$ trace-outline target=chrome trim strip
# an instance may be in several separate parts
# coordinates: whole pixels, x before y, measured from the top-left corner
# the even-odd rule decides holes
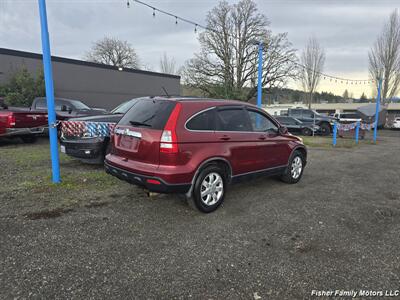
[[[134,131],[131,130],[127,128],[125,129],[116,128],[114,131],[115,134],[119,135],[123,135],[137,138],[141,139],[142,138],[142,134],[140,132]]]

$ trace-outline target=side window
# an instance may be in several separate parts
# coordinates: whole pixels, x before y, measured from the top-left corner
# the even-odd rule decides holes
[[[254,111],[248,111],[250,118],[253,130],[254,131],[259,132],[278,133],[278,127],[268,118],[264,115],[258,112]]]
[[[38,109],[47,109],[47,104],[45,99],[41,99],[37,101],[36,104],[35,108]]]
[[[301,117],[302,115],[302,113],[300,109],[291,109],[290,111],[291,115],[297,117]]]
[[[215,122],[216,124],[215,115],[215,109],[210,109],[208,110],[203,112],[191,118],[186,125],[186,128],[190,130],[195,130],[214,131],[215,129]]]
[[[62,105],[64,105],[64,103],[58,100],[55,100],[55,110],[57,111],[61,111]]]
[[[217,126],[217,130],[222,131],[251,131],[251,127],[248,121],[248,118],[245,111],[240,108],[232,108],[228,109],[223,109],[218,111]]]
[[[314,113],[311,111],[307,110],[303,110],[303,112],[302,117],[305,118],[314,118]]]

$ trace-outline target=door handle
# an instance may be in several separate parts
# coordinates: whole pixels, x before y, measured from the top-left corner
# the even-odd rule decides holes
[[[222,135],[224,136],[220,137],[220,140],[226,140],[224,141],[229,140],[230,140],[230,137],[226,135]]]
[[[266,136],[262,135],[257,138],[260,140],[265,140],[266,138]]]

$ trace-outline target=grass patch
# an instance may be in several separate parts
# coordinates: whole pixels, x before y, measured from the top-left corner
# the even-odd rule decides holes
[[[373,144],[373,141],[369,140],[359,140],[359,144],[358,145],[356,144],[354,139],[344,138],[337,137],[337,141],[336,146],[332,146],[332,137],[327,137],[315,136],[313,137],[302,137],[303,139],[304,144],[309,147],[326,148],[343,148],[350,149],[356,147],[360,145]]]

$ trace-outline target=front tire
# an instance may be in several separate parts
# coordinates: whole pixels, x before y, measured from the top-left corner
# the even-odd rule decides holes
[[[303,154],[299,151],[295,151],[285,171],[281,177],[281,180],[287,183],[292,184],[297,183],[301,178],[304,170],[305,164],[305,159]]]
[[[216,165],[210,165],[202,170],[196,179],[195,182],[192,195],[188,200],[190,205],[205,213],[209,213],[214,211],[222,204],[225,197],[226,190],[227,184],[226,175],[223,169]]]
[[[324,123],[320,125],[321,133],[323,136],[327,136],[331,134],[331,128],[329,124],[328,123]]]

